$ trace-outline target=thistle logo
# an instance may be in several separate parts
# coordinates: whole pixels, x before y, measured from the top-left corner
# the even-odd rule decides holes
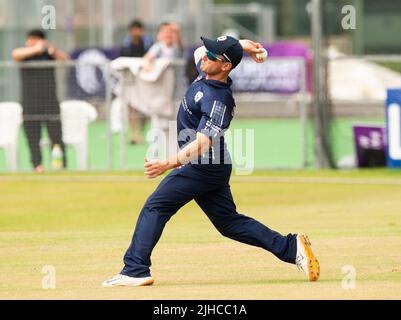
[[[201,100],[203,96],[203,92],[199,91],[198,91],[194,98],[195,103],[197,103]]]
[[[388,90],[387,107],[387,121],[388,143],[388,167],[401,167],[401,89],[394,90]]]

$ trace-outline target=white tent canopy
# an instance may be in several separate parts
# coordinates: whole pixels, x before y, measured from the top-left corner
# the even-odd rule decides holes
[[[376,100],[385,101],[387,94],[387,89],[392,88],[401,88],[401,74],[372,62],[355,58],[348,58],[343,54],[331,47],[328,53],[330,59],[329,68],[329,83],[331,99],[336,100],[357,101]]]

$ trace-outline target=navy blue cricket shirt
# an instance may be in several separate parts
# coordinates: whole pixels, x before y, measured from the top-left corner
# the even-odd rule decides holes
[[[228,152],[226,144],[224,140],[224,132],[229,126],[234,115],[235,107],[235,102],[233,97],[231,87],[232,81],[229,77],[226,83],[215,80],[206,80],[206,76],[200,69],[201,59],[195,63],[199,74],[197,79],[190,85],[180,105],[177,117],[177,124],[178,144],[181,149],[186,145],[196,139],[196,133],[201,132],[212,139],[212,146],[206,154],[198,159],[198,163],[207,164],[231,164],[231,158]]]

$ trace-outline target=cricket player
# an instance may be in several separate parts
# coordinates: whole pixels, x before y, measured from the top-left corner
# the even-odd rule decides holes
[[[145,158],[145,173],[148,178],[154,178],[172,169],[147,200],[138,218],[132,241],[124,257],[124,267],[118,275],[102,283],[103,287],[124,286],[142,286],[154,284],[150,271],[152,251],[159,239],[167,222],[179,209],[190,201],[194,199],[222,235],[240,242],[265,249],[273,254],[282,261],[296,265],[305,272],[309,281],[318,281],[320,268],[307,236],[303,234],[289,234],[284,236],[253,219],[237,212],[230,188],[229,182],[232,169],[231,159],[224,141],[224,132],[229,126],[234,115],[235,105],[231,88],[232,81],[228,74],[241,62],[244,50],[256,63],[264,62],[258,56],[263,50],[262,44],[247,40],[238,40],[226,35],[213,40],[201,37],[204,45],[195,51],[194,56],[199,76],[188,89],[181,103],[177,117],[177,129],[180,151],[166,160],[149,160]]]

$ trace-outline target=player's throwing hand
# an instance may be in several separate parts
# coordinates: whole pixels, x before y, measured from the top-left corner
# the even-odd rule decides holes
[[[255,62],[260,63],[264,62],[266,60],[265,59],[257,57],[257,55],[263,53],[265,50],[261,44],[257,42],[254,42],[250,40],[245,39],[243,40],[239,40],[240,43],[243,49]]]

